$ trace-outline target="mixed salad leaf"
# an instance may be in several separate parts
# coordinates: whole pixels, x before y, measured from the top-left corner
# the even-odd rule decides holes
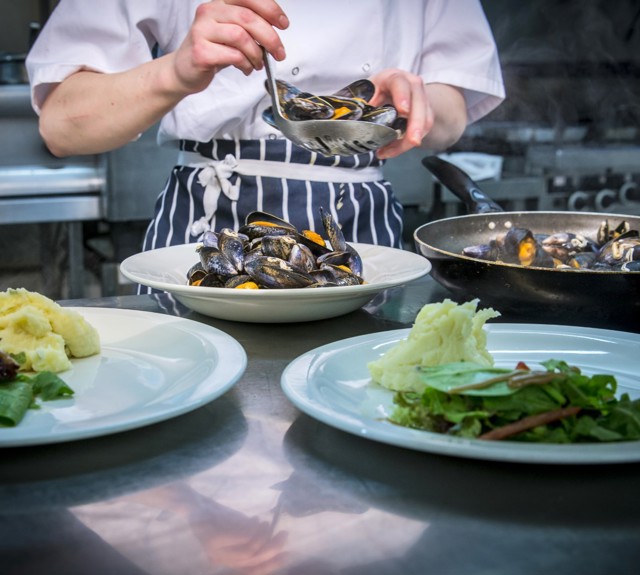
[[[394,409],[389,420],[399,425],[462,437],[493,440],[506,439],[519,441],[554,443],[607,442],[640,439],[640,399],[633,400],[626,394],[616,397],[617,381],[612,375],[598,374],[590,376],[583,374],[580,369],[563,361],[552,359],[541,363],[542,369],[533,370],[521,362],[513,369],[487,367],[471,362],[458,362],[420,369],[420,379],[427,385],[423,393],[399,392],[394,393]]]
[[[73,396],[74,392],[59,376],[52,372],[44,371],[33,374],[19,373],[21,354],[11,355],[0,351],[0,426],[16,426],[21,422],[28,409],[35,409],[39,408],[38,400],[46,401]]]

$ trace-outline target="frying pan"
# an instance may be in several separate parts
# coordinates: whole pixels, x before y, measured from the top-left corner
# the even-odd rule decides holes
[[[519,315],[544,322],[563,323],[627,329],[640,332],[640,272],[606,271],[528,267],[500,262],[485,261],[460,255],[464,247],[487,243],[499,233],[514,227],[528,228],[535,234],[549,234],[568,231],[594,238],[599,227],[606,219],[612,227],[626,220],[633,229],[640,230],[640,217],[622,214],[554,211],[539,211],[505,212],[483,192],[467,174],[452,164],[432,155],[422,160],[423,165],[437,177],[439,181],[465,203],[470,214],[437,220],[423,225],[415,230],[414,239],[417,251],[430,260],[434,279],[462,299],[479,298],[482,305],[489,305],[500,311],[510,311],[512,317]]]

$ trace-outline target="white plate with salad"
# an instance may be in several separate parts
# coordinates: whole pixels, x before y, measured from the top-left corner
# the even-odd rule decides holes
[[[377,359],[409,335],[409,328],[360,336],[335,342],[305,353],[287,366],[281,381],[284,393],[301,411],[333,427],[372,440],[421,451],[469,458],[526,463],[565,464],[596,464],[640,461],[640,441],[620,441],[601,443],[548,444],[508,440],[494,441],[470,439],[404,427],[390,422],[389,418],[395,408],[392,391],[372,382],[367,363]],[[494,359],[496,367],[512,368],[520,361],[534,366],[551,359],[561,360],[580,369],[585,375],[606,374],[614,376],[617,382],[616,398],[625,392],[632,400],[640,397],[640,334],[590,328],[550,325],[495,323],[484,326],[487,333],[487,349]]]
[[[189,412],[221,396],[235,384],[246,368],[247,358],[244,349],[234,338],[216,328],[191,320],[156,313],[132,310],[87,307],[75,309],[99,332],[102,352],[93,356],[72,360],[72,369],[58,374],[74,392],[72,397],[41,402],[39,409],[29,409],[20,423],[14,427],[0,427],[0,447],[35,445],[70,441],[115,433],[148,425]]]

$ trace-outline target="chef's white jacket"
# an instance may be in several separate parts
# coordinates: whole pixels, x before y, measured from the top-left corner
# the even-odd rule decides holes
[[[357,79],[369,76],[386,68],[399,68],[420,75],[426,83],[446,83],[463,89],[470,123],[492,111],[505,97],[496,45],[479,0],[281,0],[280,4],[290,19],[290,28],[280,32],[287,54],[286,61],[277,64],[276,76],[312,93],[320,94],[331,93]],[[52,86],[78,70],[87,69],[106,73],[122,71],[151,60],[155,45],[161,54],[173,51],[180,45],[192,22],[199,0],[60,0],[27,58],[34,107],[37,112]],[[230,67],[218,73],[207,89],[184,99],[161,121],[159,142],[186,139],[205,142],[214,139],[244,139],[281,138],[281,134],[262,120],[261,113],[269,104],[264,86],[265,74],[259,71],[247,77],[236,68]]]

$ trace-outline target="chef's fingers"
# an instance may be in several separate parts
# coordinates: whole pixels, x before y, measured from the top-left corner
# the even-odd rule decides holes
[[[289,20],[285,13],[278,3],[272,0],[224,0],[227,4],[246,7],[260,16],[271,25],[282,30],[286,29],[289,25]]]
[[[285,56],[285,50],[280,38],[272,22],[280,19],[276,16],[267,14],[268,20],[248,6],[230,3],[247,4],[255,0],[215,0],[199,6],[196,12],[196,18],[192,27],[194,37],[199,37],[215,44],[219,44],[239,51],[246,60],[241,65],[234,61],[229,63],[237,66],[247,74],[249,63],[252,69],[261,69],[263,65],[263,57],[260,45],[270,52],[276,60],[283,60]],[[277,6],[269,0],[265,4]]]
[[[434,115],[422,80],[419,76],[398,70],[386,70],[372,78],[378,87],[378,91],[372,101],[372,105],[380,105],[384,103],[392,103],[400,116],[406,118],[407,123],[404,137],[378,150],[378,157],[383,158],[394,157],[412,148],[420,145],[433,126],[434,120]]]

